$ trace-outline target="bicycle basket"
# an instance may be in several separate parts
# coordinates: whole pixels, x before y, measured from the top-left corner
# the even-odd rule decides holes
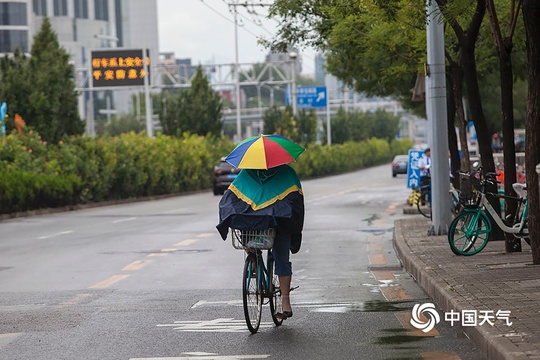
[[[243,230],[235,229],[231,228],[231,234],[233,247],[236,249],[244,249],[248,248],[261,249],[268,249],[272,248],[274,242],[275,236],[275,229],[271,228],[264,230]]]
[[[459,198],[460,203],[466,208],[476,208],[479,206],[481,199],[481,194],[478,190],[474,190],[469,194],[465,194],[461,191]]]

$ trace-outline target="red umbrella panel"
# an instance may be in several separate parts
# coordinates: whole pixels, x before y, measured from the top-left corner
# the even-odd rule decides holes
[[[243,169],[267,169],[288,163],[294,162],[305,149],[301,146],[283,136],[274,134],[272,135],[262,135],[248,138],[243,141],[227,156],[225,160],[235,167]]]

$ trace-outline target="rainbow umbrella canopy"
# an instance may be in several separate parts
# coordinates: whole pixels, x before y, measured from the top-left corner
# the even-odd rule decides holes
[[[301,146],[290,140],[280,135],[273,134],[271,135],[261,135],[248,138],[241,142],[236,147],[225,159],[229,163],[233,166],[240,169],[269,169],[281,165],[295,161],[298,157],[305,149]]]

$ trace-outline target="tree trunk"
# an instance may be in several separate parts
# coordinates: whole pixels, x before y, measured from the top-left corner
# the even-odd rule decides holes
[[[488,129],[481,101],[481,97],[478,82],[475,57],[474,52],[474,42],[469,39],[461,43],[460,62],[463,69],[464,76],[468,97],[471,117],[475,125],[482,167],[484,173],[491,172],[495,172],[495,168],[491,145],[491,136]],[[491,234],[493,240],[504,240],[504,234],[498,225],[492,220],[493,227]],[[500,203],[499,198],[488,195],[486,197],[497,213],[500,214]],[[489,186],[488,184],[487,191],[493,193],[497,192],[497,185]]]
[[[460,168],[460,163],[455,125],[456,107],[454,99],[455,99],[454,95],[453,76],[452,68],[450,65],[447,69],[447,114],[448,136],[448,141],[451,161],[450,164],[450,172],[455,176],[451,180],[454,187],[460,186],[456,181],[459,179],[458,172]]]
[[[529,209],[528,221],[532,251],[533,264],[540,264],[540,200],[538,178],[535,168],[540,162],[540,48],[540,6],[540,2],[533,0],[523,0],[522,7],[527,40],[526,39],[528,64],[528,96],[526,120],[526,143],[525,160]]]
[[[504,142],[503,145],[504,167],[504,191],[505,195],[516,196],[511,184],[516,182],[515,150],[514,137],[513,95],[513,76],[511,56],[513,45],[511,35],[503,39],[495,7],[494,0],[486,0],[486,7],[489,15],[491,30],[495,41],[499,62],[499,66],[501,93],[502,130]],[[517,239],[511,234],[505,233],[505,248],[506,252],[521,252],[521,241]],[[516,211],[517,205],[516,201],[510,200],[508,197],[505,202],[505,216],[512,219]],[[509,17],[513,18],[513,11]],[[510,34],[514,33],[512,28]]]
[[[465,116],[463,101],[463,71],[455,62],[452,65],[453,82],[452,80],[454,101],[456,108],[459,134],[462,156],[460,170],[467,171],[471,170],[470,157],[469,149],[468,148],[466,128],[468,122]]]

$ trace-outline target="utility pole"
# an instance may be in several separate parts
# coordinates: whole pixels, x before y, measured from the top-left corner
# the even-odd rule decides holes
[[[238,143],[242,140],[241,117],[241,104],[240,81],[239,51],[238,44],[238,14],[237,7],[240,6],[244,7],[265,6],[269,6],[272,4],[252,3],[246,1],[241,1],[237,0],[227,4],[232,8],[234,12],[235,40],[235,77],[236,99],[236,122],[237,132],[236,134]]]
[[[447,234],[449,225],[451,220],[450,207],[448,154],[448,139],[446,97],[445,63],[444,50],[444,31],[443,24],[439,22],[438,16],[439,12],[437,4],[434,0],[426,0],[427,12],[427,55],[426,94],[426,105],[429,131],[428,138],[430,142],[432,158],[431,174],[432,180],[432,227],[428,234],[433,235]]]

